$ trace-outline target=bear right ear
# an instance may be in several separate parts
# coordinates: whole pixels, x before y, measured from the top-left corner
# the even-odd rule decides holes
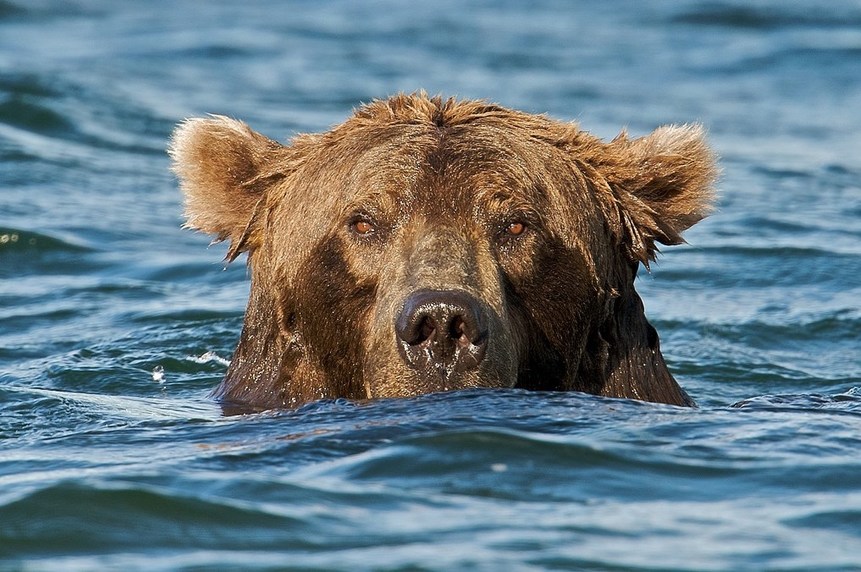
[[[610,143],[605,144],[594,138],[581,136],[582,142],[578,149],[581,158],[598,172],[598,178],[607,182],[606,193],[602,193],[602,201],[610,228],[619,241],[630,260],[643,263],[648,267],[650,260],[654,260],[657,252],[656,242],[671,245],[683,243],[681,233],[706,216],[711,209],[714,198],[713,186],[718,174],[715,155],[706,143],[702,126],[695,125],[671,125],[660,127],[644,137],[629,139],[624,131]]]
[[[265,195],[265,190],[285,174],[272,170],[273,161],[284,147],[250,129],[245,123],[222,116],[186,120],[174,131],[168,151],[173,160],[173,167],[185,196],[186,226],[216,235],[216,241],[229,239],[231,243],[226,259],[232,262],[241,252],[256,249],[262,236],[258,217]]]

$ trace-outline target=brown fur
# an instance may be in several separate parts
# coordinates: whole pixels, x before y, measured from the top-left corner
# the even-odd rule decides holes
[[[433,99],[421,93],[371,103],[325,134],[300,136],[284,147],[254,132],[241,122],[217,116],[188,120],[175,132],[170,151],[185,195],[188,225],[230,241],[229,260],[247,251],[251,270],[252,290],[241,338],[226,377],[215,393],[223,402],[261,408],[294,406],[314,399],[392,397],[471,387],[517,387],[548,390],[571,390],[683,405],[693,403],[669,373],[661,355],[656,332],[647,321],[633,283],[638,265],[655,259],[656,243],[679,244],[682,232],[705,216],[710,206],[716,166],[698,125],[665,126],[642,138],[630,139],[624,132],[607,144],[573,125],[480,102]],[[422,369],[400,352],[396,323],[421,292],[457,293],[479,317],[481,333],[469,350],[485,352],[469,364],[439,358],[435,368]],[[525,223],[525,232],[515,237],[505,231],[511,223]],[[357,234],[356,220],[374,226],[368,235]]]

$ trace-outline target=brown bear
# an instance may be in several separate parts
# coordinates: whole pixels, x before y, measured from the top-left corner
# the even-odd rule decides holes
[[[707,215],[713,195],[716,164],[698,125],[666,126],[635,140],[623,133],[606,143],[573,125],[479,101],[446,100],[419,93],[370,102],[327,133],[297,136],[287,147],[260,135],[241,122],[221,116],[186,120],[173,135],[170,151],[185,196],[187,225],[229,241],[228,262],[246,251],[251,274],[251,292],[240,340],[226,375],[213,395],[224,403],[255,409],[292,407],[318,399],[397,397],[468,388],[521,388],[537,390],[567,390],[680,405],[694,405],[668,371],[634,285],[638,265],[654,260],[658,242],[669,246],[683,242],[680,233]]]

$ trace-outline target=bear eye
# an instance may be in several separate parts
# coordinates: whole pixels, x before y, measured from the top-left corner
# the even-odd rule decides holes
[[[517,239],[521,237],[527,232],[529,225],[521,219],[515,219],[502,224],[500,230],[500,240],[503,242],[514,239]]]
[[[526,224],[520,221],[516,221],[509,223],[505,230],[506,234],[509,236],[514,237],[522,235],[526,230],[527,227]]]
[[[352,222],[352,228],[354,232],[361,235],[365,235],[369,234],[373,231],[374,227],[370,222],[362,220]]]
[[[365,215],[356,215],[349,221],[349,228],[351,232],[359,236],[366,237],[375,233],[376,227],[374,223]]]
[[[501,220],[498,224],[496,232],[496,240],[499,246],[505,248],[506,250],[511,249],[522,242],[530,233],[532,226],[528,221],[528,214],[513,217]]]

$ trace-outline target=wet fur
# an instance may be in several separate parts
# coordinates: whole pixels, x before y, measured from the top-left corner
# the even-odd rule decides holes
[[[271,141],[237,121],[217,116],[186,121],[175,133],[170,150],[185,196],[188,225],[230,241],[229,259],[247,251],[253,286],[240,341],[226,376],[214,395],[225,402],[260,408],[291,407],[317,398],[401,396],[469,387],[519,387],[544,390],[569,390],[685,405],[693,403],[673,379],[661,356],[657,334],[647,320],[633,283],[638,265],[654,260],[657,244],[679,244],[682,232],[709,212],[716,169],[699,126],[667,126],[636,140],[622,134],[607,144],[571,125],[481,102],[446,100],[413,93],[371,103],[325,134],[299,136],[287,147]],[[397,353],[392,326],[406,296],[417,288],[458,289],[478,298],[489,316],[491,340],[486,358],[476,370],[455,378],[431,378],[408,368]],[[356,213],[375,221],[374,236],[357,238],[348,231]],[[514,241],[503,236],[505,225],[516,218],[527,223],[528,234]]]

